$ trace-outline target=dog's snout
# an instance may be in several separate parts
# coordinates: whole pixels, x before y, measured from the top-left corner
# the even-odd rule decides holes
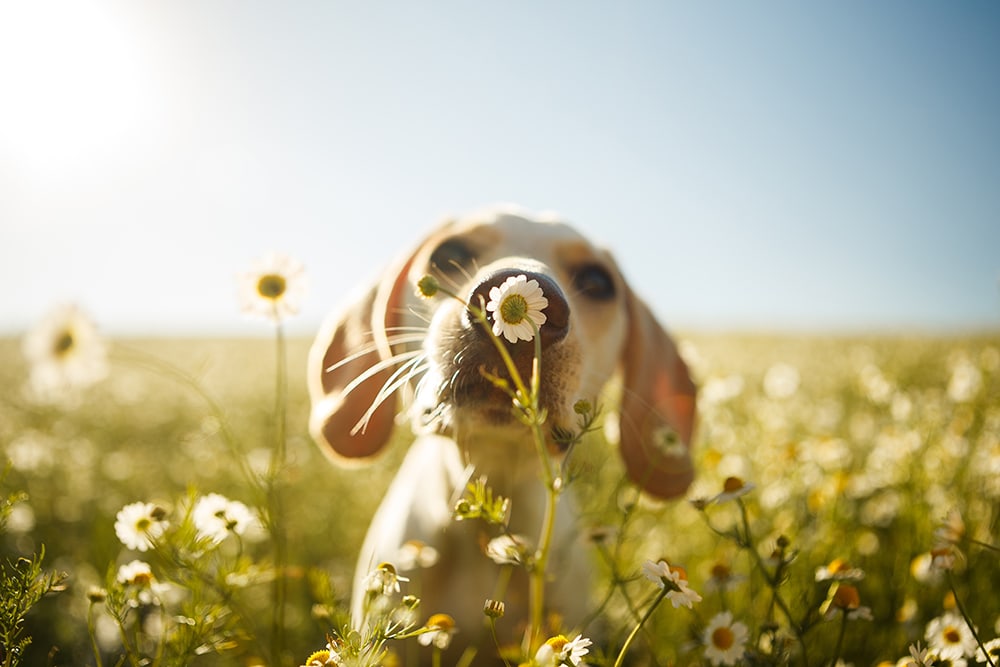
[[[564,293],[553,279],[542,273],[519,269],[503,269],[490,274],[475,287],[469,298],[469,304],[479,308],[490,302],[493,288],[500,288],[510,278],[525,277],[526,282],[535,281],[548,304],[541,311],[547,320],[539,328],[542,345],[550,345],[563,339],[568,334],[570,309]],[[497,312],[492,312],[487,315],[491,321],[501,315]]]

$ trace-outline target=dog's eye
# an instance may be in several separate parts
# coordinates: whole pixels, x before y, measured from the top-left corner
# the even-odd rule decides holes
[[[469,268],[475,260],[475,255],[469,247],[457,239],[451,239],[444,242],[435,249],[430,258],[431,266],[441,271],[448,273],[464,268]]]
[[[573,277],[573,286],[577,292],[589,298],[597,300],[610,300],[616,296],[616,288],[612,275],[603,267],[597,264],[584,266],[577,270]]]

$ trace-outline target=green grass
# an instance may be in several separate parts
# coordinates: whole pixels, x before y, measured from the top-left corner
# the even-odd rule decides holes
[[[599,548],[615,550],[614,568],[636,604],[654,591],[650,581],[634,579],[644,560],[663,558],[686,567],[691,585],[705,597],[693,610],[659,607],[637,638],[632,651],[660,665],[699,663],[698,631],[724,604],[757,635],[770,626],[800,627],[802,638],[792,640],[792,662],[823,666],[836,654],[857,666],[898,659],[923,635],[927,623],[952,605],[948,577],[922,582],[911,573],[911,562],[935,545],[934,532],[950,509],[958,509],[966,525],[966,539],[997,545],[1000,519],[1000,336],[844,338],[682,335],[691,367],[703,390],[696,453],[700,474],[690,497],[714,496],[728,476],[739,476],[757,487],[742,499],[750,534],[740,533],[744,549],[731,538],[733,526],[742,526],[738,503],[711,505],[704,514],[686,502],[654,505],[620,484],[621,471],[601,437],[588,437],[576,451],[576,492],[583,498],[585,527],[614,526],[622,537]],[[142,499],[177,511],[190,491],[217,492],[257,508],[267,500],[247,482],[240,461],[265,469],[274,442],[275,344],[265,340],[113,340],[111,375],[69,406],[38,406],[24,398],[21,389],[27,372],[17,340],[0,340],[0,458],[13,461],[0,492],[28,494],[0,537],[4,563],[45,550],[44,569],[68,573],[68,590],[47,596],[27,615],[26,628],[33,639],[23,664],[94,664],[87,622],[91,587],[104,587],[109,566],[130,560],[114,534],[115,513],[124,505]],[[316,605],[331,602],[319,582],[329,575],[336,603],[345,603],[356,554],[369,519],[405,448],[404,436],[372,467],[348,471],[331,466],[306,433],[308,406],[304,376],[307,340],[288,342],[287,466],[279,477],[288,546],[288,598],[281,664],[297,664],[325,644],[331,621],[316,612]],[[951,578],[957,598],[986,641],[998,636],[1000,560],[996,551],[966,542]],[[243,611],[236,642],[224,652],[189,658],[192,664],[245,664],[268,659],[271,586],[263,574],[259,583],[242,587],[231,601]],[[815,582],[815,569],[839,557],[866,572],[856,586],[874,621],[850,621],[838,652],[839,621],[819,620],[830,584]],[[783,568],[777,604],[751,553],[768,556],[781,539],[795,558]],[[609,636],[611,658],[635,623],[623,596],[615,593],[606,608],[615,628]],[[712,566],[722,561],[746,579],[723,596],[709,591]],[[273,558],[268,541],[247,541],[239,555],[265,573]],[[979,383],[962,397],[950,383],[956,368],[971,368]],[[103,664],[114,665],[120,652],[108,649]]]

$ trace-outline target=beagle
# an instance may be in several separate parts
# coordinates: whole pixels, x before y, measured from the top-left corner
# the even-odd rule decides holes
[[[647,493],[664,499],[683,495],[695,475],[689,451],[695,419],[696,389],[674,343],[626,282],[611,256],[562,221],[504,207],[444,223],[343,310],[329,318],[314,341],[308,361],[312,435],[338,465],[368,462],[382,451],[397,425],[401,394],[407,397],[407,420],[415,436],[369,527],[359,558],[353,593],[352,616],[358,621],[368,573],[381,562],[398,564],[407,545],[428,545],[438,557],[430,567],[405,573],[418,587],[422,614],[447,613],[457,621],[452,655],[477,642],[481,654],[495,655],[489,633],[484,631],[483,602],[501,596],[507,611],[496,627],[501,640],[515,642],[528,617],[527,579],[519,567],[503,592],[497,592],[498,567],[485,553],[484,525],[477,521],[455,522],[452,511],[470,478],[485,477],[493,491],[511,500],[508,532],[536,541],[546,503],[539,456],[529,431],[514,415],[510,398],[486,377],[506,373],[487,330],[470,315],[469,304],[481,308],[491,289],[512,277],[536,281],[547,300],[541,327],[540,400],[545,413],[549,455],[558,461],[563,453],[555,432],[579,428],[574,404],[582,398],[594,403],[611,377],[620,372],[623,391],[618,413],[618,447],[627,475]],[[590,555],[578,543],[578,522],[570,493],[559,499],[549,572],[556,573],[546,591],[547,612],[560,615],[567,631],[582,621],[589,607]],[[534,341],[503,342],[524,379],[531,376]],[[444,295],[419,297],[414,286],[426,274],[466,302]]]

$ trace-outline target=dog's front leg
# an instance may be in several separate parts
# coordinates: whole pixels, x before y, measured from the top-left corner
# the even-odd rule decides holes
[[[404,544],[408,541],[419,541],[440,551],[442,535],[452,520],[452,502],[458,488],[464,485],[466,473],[457,447],[453,440],[439,435],[426,435],[420,437],[412,444],[371,523],[361,550],[355,574],[352,598],[352,621],[356,626],[361,623],[366,592],[365,579],[370,571],[383,562],[397,564]]]

